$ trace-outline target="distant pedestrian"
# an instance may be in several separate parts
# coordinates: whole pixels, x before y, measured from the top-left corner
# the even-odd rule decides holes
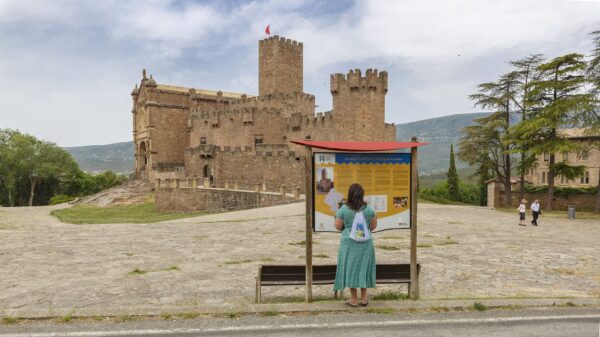
[[[519,224],[521,226],[527,226],[523,223],[525,220],[526,205],[527,201],[524,199],[522,199],[521,203],[517,209],[519,212],[520,219]]]
[[[539,203],[540,202],[536,199],[531,205],[530,209],[531,208],[533,219],[531,222],[533,226],[538,226],[537,220],[539,216],[540,214],[541,216],[541,211]]]
[[[375,288],[376,282],[376,265],[374,245],[370,232],[376,228],[377,224],[376,212],[364,201],[364,189],[358,184],[352,184],[349,189],[346,203],[341,206],[336,214],[335,227],[342,232],[338,254],[334,291],[342,291],[346,288],[350,288],[351,298],[345,303],[351,307],[368,306],[367,288]],[[359,304],[357,290],[361,288],[361,300]]]

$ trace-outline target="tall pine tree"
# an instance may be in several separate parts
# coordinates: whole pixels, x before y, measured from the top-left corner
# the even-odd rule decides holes
[[[517,91],[517,98],[514,103],[520,113],[521,121],[527,120],[532,109],[532,103],[528,94],[530,87],[530,82],[539,80],[540,72],[536,69],[543,60],[543,54],[534,54],[521,59],[509,62],[516,69],[518,86]],[[536,157],[525,147],[513,147],[513,152],[520,152],[521,156],[520,161],[517,167],[520,174],[519,201],[524,198],[525,173],[536,164]]]
[[[587,123],[590,133],[597,135],[600,133],[600,30],[591,33],[594,47],[593,47],[592,51],[586,72],[588,79],[592,86],[591,92],[595,99],[594,108],[589,115]],[[600,213],[600,169],[598,173],[597,190],[597,195],[595,209],[596,213]],[[597,142],[591,145],[600,151],[600,144]]]
[[[548,190],[546,208],[551,211],[553,207],[554,185],[554,180],[557,175],[563,175],[568,179],[572,179],[582,173],[581,167],[574,167],[565,162],[556,163],[556,153],[578,151],[578,144],[571,141],[563,129],[582,125],[584,116],[591,109],[594,95],[584,90],[587,81],[583,74],[586,64],[581,54],[572,53],[555,58],[538,66],[540,78],[529,83],[528,99],[532,102],[532,112],[530,118],[513,127],[508,142],[514,143],[520,148],[526,148],[534,154],[538,155],[545,154],[549,155]]]
[[[460,201],[459,184],[459,179],[456,168],[455,162],[455,158],[453,149],[453,145],[451,143],[450,156],[450,162],[449,169],[447,173],[447,180],[448,192],[451,199],[456,201]]]
[[[516,70],[501,76],[498,81],[479,84],[478,93],[468,96],[475,101],[475,106],[492,111],[489,115],[475,120],[475,125],[466,127],[462,130],[463,134],[460,144],[459,157],[471,165],[477,164],[481,165],[485,162],[503,183],[505,194],[505,205],[511,205],[511,191],[512,187],[511,180],[512,165],[511,160],[511,144],[505,141],[511,125],[511,114],[517,100],[520,74]]]

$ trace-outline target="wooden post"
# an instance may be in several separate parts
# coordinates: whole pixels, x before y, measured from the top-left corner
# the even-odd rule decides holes
[[[294,198],[296,199],[300,199],[300,188],[297,186],[295,186],[294,189]]]
[[[159,189],[160,187],[160,179],[155,179],[155,189]]]
[[[305,197],[306,207],[306,238],[305,242],[306,252],[306,302],[309,303],[313,302],[312,291],[313,276],[312,269],[312,218],[313,214],[312,205],[312,179],[313,175],[312,168],[312,148],[309,146],[305,146],[305,191],[306,199]]]
[[[420,297],[419,286],[419,278],[417,264],[417,186],[418,180],[417,155],[418,147],[411,147],[411,197],[410,201],[411,215],[411,228],[410,235],[411,239],[410,246],[410,273],[411,280],[409,294],[411,299],[415,300]],[[412,142],[417,142],[417,138],[412,136]]]

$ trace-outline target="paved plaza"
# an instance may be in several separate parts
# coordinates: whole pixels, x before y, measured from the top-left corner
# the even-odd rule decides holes
[[[254,303],[255,279],[259,264],[304,264],[304,203],[288,205],[197,217],[152,224],[73,225],[61,223],[49,214],[51,210],[67,206],[23,208],[0,208],[0,311],[21,312],[93,309],[99,313],[116,308],[206,308],[237,310]],[[542,216],[539,227],[519,227],[517,214],[480,207],[421,204],[419,208],[419,261],[422,265],[420,289],[423,299],[506,298],[519,297],[600,297],[600,219],[569,220],[555,216]],[[378,263],[407,263],[409,259],[409,230],[394,230],[374,234]],[[314,263],[332,264],[336,261],[339,233],[316,233],[314,237]],[[305,287],[263,287],[263,301],[268,304],[302,300]],[[388,291],[406,291],[406,286],[386,285],[373,290],[372,294]],[[331,286],[315,286],[315,295],[320,298],[332,295]]]

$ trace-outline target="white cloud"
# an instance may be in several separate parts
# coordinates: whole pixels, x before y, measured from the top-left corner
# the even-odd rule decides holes
[[[588,31],[600,24],[600,8],[599,4],[540,0],[518,1],[459,0],[455,1],[369,1],[354,7],[351,13],[342,17],[336,23],[313,21],[295,27],[295,21],[288,24],[291,34],[320,52],[307,56],[307,64],[317,68],[333,62],[358,61],[371,58],[386,58],[410,64],[421,63],[444,63],[460,54],[462,58],[473,59],[510,48],[547,43],[556,43],[572,34]]]
[[[330,109],[329,72],[344,72],[351,68],[376,66],[390,72],[390,90],[387,96],[387,121],[401,122],[446,114],[468,112],[473,104],[466,98],[479,82],[492,80],[507,68],[506,61],[535,52],[543,52],[552,57],[564,52],[589,50],[587,33],[600,28],[600,1],[506,0],[454,0],[325,2],[317,0],[226,2],[159,0],[138,1],[126,0],[85,1],[67,0],[0,0],[0,67],[3,75],[0,79],[1,126],[19,127],[66,145],[101,143],[130,139],[129,90],[138,79],[141,67],[147,67],[159,82],[241,92],[257,92],[257,40],[263,38],[265,25],[271,24],[272,33],[304,42],[305,90],[316,95],[320,110]]]

